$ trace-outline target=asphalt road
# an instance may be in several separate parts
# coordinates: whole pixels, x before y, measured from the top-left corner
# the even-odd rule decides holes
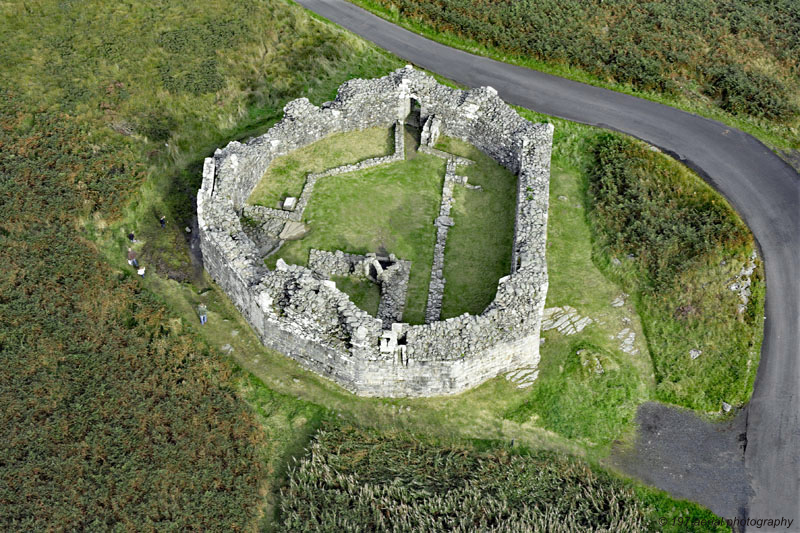
[[[800,366],[798,362],[800,339],[800,176],[755,138],[727,125],[656,103],[463,52],[432,41],[390,23],[342,0],[297,0],[301,5],[416,65],[468,86],[491,85],[505,101],[551,115],[623,132],[653,144],[694,169],[728,199],[750,227],[758,243],[766,267],[767,287],[765,337],[753,397],[747,412],[745,468],[750,487],[746,511],[751,518],[794,517],[793,530],[800,531]],[[710,494],[700,502],[718,512],[725,511]]]

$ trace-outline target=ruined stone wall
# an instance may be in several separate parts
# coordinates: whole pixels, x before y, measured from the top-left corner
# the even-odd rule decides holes
[[[424,396],[459,393],[502,373],[539,364],[539,331],[547,287],[545,252],[547,203],[552,126],[529,124],[504,103],[490,87],[464,91],[441,86],[431,77],[407,67],[375,80],[352,80],[341,86],[336,99],[317,108],[303,98],[286,105],[284,119],[262,136],[243,144],[234,141],[206,161],[202,186],[198,194],[198,216],[202,249],[207,270],[219,284],[266,344],[357,394],[380,396]],[[270,272],[260,262],[255,245],[243,230],[239,217],[252,190],[275,158],[317,141],[330,134],[379,126],[388,127],[407,116],[413,98],[420,102],[423,123],[432,118],[428,136],[441,134],[464,139],[519,175],[512,272],[500,281],[495,299],[481,315],[465,315],[424,325],[409,325],[380,320],[357,308],[326,276],[305,267],[281,264]]]

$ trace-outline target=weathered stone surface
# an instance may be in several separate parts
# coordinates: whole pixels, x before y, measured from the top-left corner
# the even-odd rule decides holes
[[[542,332],[554,329],[565,335],[570,335],[581,332],[587,326],[594,321],[588,317],[581,317],[576,310],[570,306],[566,306],[560,307],[548,308],[544,310],[541,328]]]
[[[755,251],[753,251],[746,264],[742,266],[738,274],[734,279],[736,281],[729,286],[730,290],[738,293],[741,303],[738,305],[737,312],[739,314],[743,313],[747,307],[751,294],[751,277],[756,267],[756,260],[757,256]]]
[[[297,198],[295,197],[288,197],[283,201],[282,206],[283,210],[287,210],[291,211],[296,207],[297,203]]]
[[[516,384],[517,388],[526,388],[531,386],[538,377],[539,371],[537,367],[525,367],[511,372],[506,375],[506,379]]]
[[[636,336],[634,331],[629,328],[623,328],[614,338],[620,341],[620,349],[625,353],[632,355],[637,355],[639,352],[638,348],[635,348],[635,340]]]
[[[286,104],[284,118],[265,134],[244,144],[234,141],[205,161],[197,203],[201,245],[206,269],[229,296],[265,344],[358,394],[376,396],[424,396],[459,393],[498,375],[520,368],[535,369],[539,359],[539,334],[547,287],[545,248],[552,125],[528,123],[504,103],[490,87],[463,91],[439,85],[432,77],[408,67],[376,80],[352,80],[342,85],[336,99],[317,108],[304,98]],[[423,325],[409,325],[387,319],[398,313],[396,305],[381,319],[365,313],[315,269],[278,262],[275,271],[267,271],[261,258],[262,249],[243,228],[242,214],[256,221],[278,238],[286,222],[300,222],[316,180],[332,174],[310,175],[293,211],[246,205],[246,200],[274,158],[317,141],[333,133],[402,124],[409,113],[412,99],[420,103],[420,123],[429,124],[427,143],[438,134],[454,137],[472,144],[519,176],[511,273],[500,281],[494,301],[479,315],[465,315]],[[395,153],[385,158],[402,157],[402,126],[395,128]],[[363,164],[383,164],[388,159],[381,159],[338,168],[340,173],[361,169]],[[442,264],[433,268],[443,288]],[[436,225],[437,234],[450,226]],[[401,266],[392,272],[402,277]],[[535,378],[535,372],[529,373],[527,382]],[[378,275],[386,276],[392,265]]]
[[[308,228],[303,223],[294,221],[287,221],[279,235],[280,240],[294,240],[302,238],[308,231]]]

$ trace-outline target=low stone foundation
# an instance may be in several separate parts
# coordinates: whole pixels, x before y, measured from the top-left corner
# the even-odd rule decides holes
[[[508,371],[537,366],[539,359],[539,333],[547,287],[545,248],[552,124],[530,124],[505,104],[490,87],[463,91],[440,85],[431,77],[407,67],[380,79],[352,80],[341,86],[336,100],[316,107],[303,98],[286,104],[284,119],[263,135],[244,144],[235,141],[206,160],[197,201],[201,243],[205,266],[259,335],[262,342],[357,394],[376,396],[426,396],[458,393]],[[246,200],[273,160],[334,133],[395,125],[395,153],[386,158],[396,157],[403,137],[402,127],[414,101],[419,102],[424,150],[450,159],[446,183],[468,185],[454,173],[457,158],[431,148],[439,134],[457,138],[475,146],[517,175],[518,185],[512,271],[500,281],[494,301],[479,315],[466,315],[421,325],[399,323],[410,264],[397,260],[376,274],[383,290],[378,319],[361,310],[327,278],[354,264],[347,254],[324,252],[310,257],[308,268],[279,262],[275,270],[268,270],[263,264],[263,248],[253,243],[254,227],[262,231],[275,231],[287,221],[300,222],[314,182],[336,169],[310,177],[293,211],[245,205]],[[383,159],[340,167],[341,173],[361,169],[363,164],[383,164],[389,160]],[[436,229],[446,228],[448,215],[440,213]],[[332,255],[341,266],[322,267]],[[241,217],[245,217],[253,227],[245,229]]]

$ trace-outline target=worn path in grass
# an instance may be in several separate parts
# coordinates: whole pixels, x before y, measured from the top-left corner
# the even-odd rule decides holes
[[[506,101],[545,113],[630,134],[663,149],[698,172],[730,201],[754,232],[765,262],[767,283],[765,338],[753,396],[747,414],[746,472],[752,491],[743,511],[752,517],[782,516],[797,519],[800,506],[800,412],[800,363],[797,356],[800,345],[800,218],[800,175],[753,137],[724,124],[646,100],[480,57],[436,43],[399,27],[342,0],[299,0],[300,4],[388,50],[431,71],[470,86],[492,85]],[[720,515],[731,516],[739,511],[724,503],[730,499],[710,489],[697,498]],[[682,484],[668,487],[676,495],[696,494],[695,487],[703,485],[702,472],[694,469],[681,479]],[[690,459],[700,453],[697,445],[676,451]],[[670,461],[653,464],[653,471],[669,469]],[[664,417],[659,423],[670,424],[674,417]]]

